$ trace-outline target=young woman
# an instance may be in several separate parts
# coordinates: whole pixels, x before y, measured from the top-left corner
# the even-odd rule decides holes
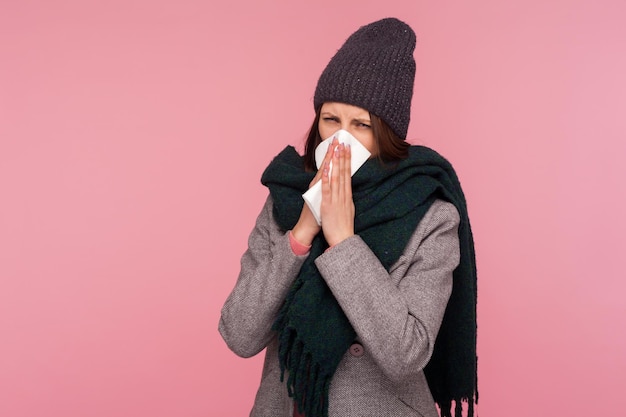
[[[476,275],[473,242],[463,193],[451,164],[431,149],[406,143],[415,71],[415,33],[404,23],[391,17],[362,27],[350,36],[322,73],[314,95],[315,116],[302,157],[289,146],[272,161],[261,178],[270,193],[249,238],[249,247],[242,257],[239,278],[223,308],[218,330],[232,351],[245,358],[266,350],[264,368],[251,417],[438,416],[437,403],[442,416],[451,416],[453,403],[457,417],[465,410],[471,417],[477,397],[476,378]],[[372,154],[351,177],[352,148],[332,138],[340,130],[347,131]],[[321,188],[320,225],[301,195],[320,180]],[[326,138],[332,140],[318,170],[314,150]]]

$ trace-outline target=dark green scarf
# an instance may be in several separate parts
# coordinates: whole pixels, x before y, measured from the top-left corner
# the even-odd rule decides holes
[[[430,389],[444,417],[450,417],[452,400],[456,402],[456,416],[461,417],[461,401],[468,401],[469,417],[473,416],[473,406],[477,398],[476,323],[476,272],[473,240],[464,196],[456,174],[448,161],[429,148],[418,146],[411,146],[408,158],[397,163],[383,165],[376,159],[369,160],[353,175],[352,182],[355,210],[355,232],[365,241],[387,270],[396,262],[419,223],[435,199],[443,199],[455,205],[461,217],[459,232],[461,253],[460,264],[454,272],[453,289],[435,345],[433,355],[425,370]],[[356,337],[354,330],[314,264],[314,260],[329,246],[320,232],[313,241],[311,250],[289,292],[273,326],[279,336],[279,359],[283,376],[288,371],[287,390],[307,417],[328,417],[328,393],[332,377],[341,359]],[[269,188],[274,204],[274,218],[284,231],[291,230],[298,220],[303,206],[302,193],[306,191],[314,175],[304,170],[303,158],[290,146],[275,157],[262,175],[261,182]]]

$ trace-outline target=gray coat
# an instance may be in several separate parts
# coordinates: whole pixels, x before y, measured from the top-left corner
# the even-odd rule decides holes
[[[430,359],[435,341],[452,288],[452,272],[459,263],[458,212],[452,204],[437,199],[414,232],[403,254],[388,272],[358,234],[350,237],[318,257],[314,262],[357,333],[357,339],[342,359],[330,385],[329,402],[329,417],[398,417],[411,416],[438,417],[437,411],[422,370]],[[222,308],[219,331],[230,349],[241,357],[252,357],[267,348],[261,382],[250,417],[288,417],[293,415],[293,404],[287,393],[287,388],[280,380],[276,334],[271,327],[279,309],[306,256],[296,256],[291,249],[288,234],[280,230],[272,215],[272,201],[269,197],[249,238],[249,247],[241,259],[241,269],[236,285]]]

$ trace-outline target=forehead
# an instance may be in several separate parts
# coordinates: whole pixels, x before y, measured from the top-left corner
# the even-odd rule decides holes
[[[327,102],[322,105],[321,109],[321,113],[327,112],[339,116],[352,118],[369,119],[369,112],[365,109],[352,105],[344,103],[334,102]]]

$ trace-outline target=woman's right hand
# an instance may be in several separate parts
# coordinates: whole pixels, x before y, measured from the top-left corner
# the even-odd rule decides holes
[[[321,228],[307,204],[304,204],[301,214],[298,221],[292,230],[293,237],[300,243],[307,246],[311,245],[312,242],[316,235],[320,232]],[[338,142],[336,138],[334,138],[329,146],[326,154],[320,168],[309,185],[309,189],[321,179],[324,168],[332,159],[334,149],[338,146]]]

